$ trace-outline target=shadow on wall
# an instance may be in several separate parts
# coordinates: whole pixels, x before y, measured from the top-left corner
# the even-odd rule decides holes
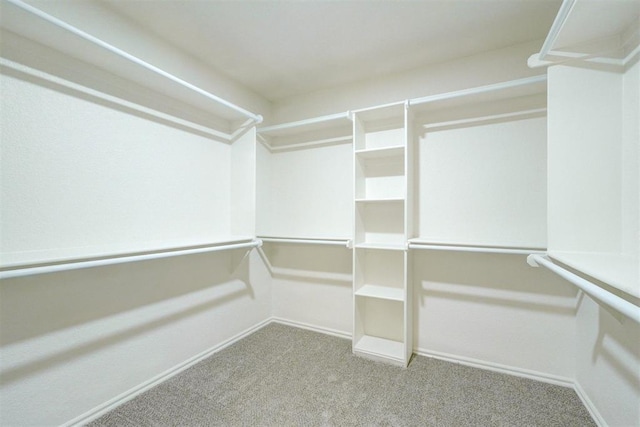
[[[324,245],[283,243],[277,243],[265,242],[260,253],[273,278],[291,279],[305,282],[351,286],[352,268],[352,252],[345,247]]]
[[[527,265],[525,255],[471,253],[447,251],[428,251],[413,252],[414,273],[419,287],[417,304],[424,308],[428,306],[431,297],[488,305],[494,305],[524,310],[533,310],[572,316],[576,314],[579,294],[576,288],[557,278],[551,273],[532,268]],[[541,273],[545,279],[541,280]]]
[[[636,393],[640,395],[640,325],[630,320],[610,314],[610,310],[598,305],[598,332],[591,356],[593,366],[602,358],[618,373],[620,378],[630,386]]]
[[[129,263],[6,279],[0,282],[0,345],[4,347],[23,341],[133,310],[218,287],[232,287],[233,291],[222,294],[219,298],[190,306],[186,310],[111,336],[102,337],[94,342],[83,345],[84,349],[69,349],[70,354],[87,352],[97,346],[101,346],[133,336],[173,321],[177,318],[186,317],[245,295],[253,299],[253,292],[249,280],[248,250],[241,249],[229,251],[183,256]]]

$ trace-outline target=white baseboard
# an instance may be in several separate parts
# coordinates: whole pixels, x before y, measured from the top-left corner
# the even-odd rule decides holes
[[[351,340],[352,336],[351,333],[346,332],[324,327],[317,326],[302,322],[294,321],[286,319],[276,317],[272,317],[270,320],[273,322],[281,324],[299,328],[321,333],[337,337]]]
[[[219,344],[208,349],[116,397],[65,423],[62,427],[72,427],[81,426],[96,419],[135,397],[203,360],[215,353],[222,350],[247,336],[272,323],[276,323],[308,330],[350,340],[352,335],[346,332],[276,317],[271,317],[255,325]],[[413,353],[423,356],[496,372],[535,380],[547,383],[573,388],[599,427],[607,427],[606,423],[595,406],[591,401],[579,384],[568,378],[538,372],[446,353],[422,349],[415,349]]]
[[[574,384],[574,389],[581,400],[583,404],[587,409],[595,422],[599,427],[607,427],[608,425],[600,413],[595,405],[588,396],[577,380]]]
[[[106,402],[71,420],[62,425],[62,427],[72,427],[81,426],[96,419],[126,402],[134,398],[142,393],[167,380],[210,356],[215,353],[222,350],[249,335],[264,327],[272,322],[271,317],[218,344],[152,378]]]
[[[414,353],[423,356],[437,359],[472,367],[496,372],[510,375],[539,381],[556,385],[572,388],[574,387],[574,381],[569,378],[554,375],[540,372],[486,361],[435,351],[423,349],[415,349]]]

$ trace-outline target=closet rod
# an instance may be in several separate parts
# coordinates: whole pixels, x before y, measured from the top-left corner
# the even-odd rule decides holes
[[[453,99],[466,96],[477,95],[499,90],[513,88],[532,84],[545,82],[547,78],[546,74],[537,76],[519,79],[493,84],[466,89],[418,98],[408,100],[409,106],[414,106],[427,103],[444,100]]]
[[[262,245],[262,240],[256,239],[249,242],[233,244],[225,244],[191,249],[173,250],[155,253],[141,255],[123,256],[118,256],[87,261],[79,261],[33,267],[27,267],[8,270],[0,271],[0,279],[6,279],[34,275],[81,269],[109,265],[158,259],[171,257],[237,249],[258,247]]]
[[[539,254],[532,254],[527,257],[527,262],[530,266],[537,267],[541,265],[573,284],[582,290],[587,294],[640,324],[640,307],[628,301],[565,269]]]
[[[350,240],[346,239],[322,239],[306,238],[274,237],[258,236],[263,242],[282,243],[297,243],[308,244],[329,245],[350,247]]]
[[[468,246],[446,245],[423,243],[413,242],[409,242],[409,249],[439,250],[444,251],[469,252],[478,253],[488,253],[511,254],[520,254],[527,255],[536,251],[536,249],[528,248],[509,248],[477,246]],[[539,249],[540,253],[545,253],[545,249]]]
[[[263,117],[253,113],[228,101],[167,72],[129,53],[102,40],[71,25],[66,22],[47,13],[20,0],[5,0],[8,2],[54,25],[78,36],[127,60],[174,82],[213,101],[239,113],[251,119],[256,123],[262,123]]]

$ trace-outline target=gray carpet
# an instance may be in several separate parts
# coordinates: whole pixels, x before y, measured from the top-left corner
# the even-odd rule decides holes
[[[595,426],[594,422],[572,389],[468,367],[415,355],[407,370],[351,356],[351,341],[277,324],[271,324],[97,419],[89,426],[205,426],[214,425],[239,426],[512,426]]]

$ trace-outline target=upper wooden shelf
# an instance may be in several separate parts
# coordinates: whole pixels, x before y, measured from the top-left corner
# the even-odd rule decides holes
[[[539,53],[529,57],[529,67],[545,66],[578,59],[601,61],[611,64],[618,64],[623,65],[636,53],[640,40],[640,2],[636,1],[614,0],[564,0],[551,28]]]

